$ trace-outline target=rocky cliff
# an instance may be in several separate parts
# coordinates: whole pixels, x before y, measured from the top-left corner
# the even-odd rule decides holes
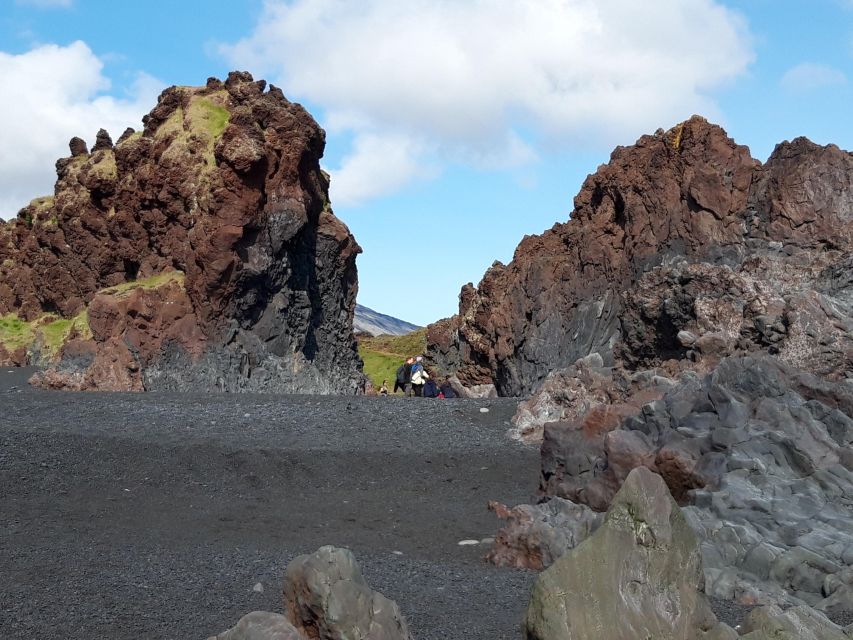
[[[585,180],[569,221],[521,242],[510,265],[495,263],[476,288],[469,284],[461,290],[459,315],[428,328],[429,355],[435,365],[470,386],[494,384],[501,395],[514,396],[532,393],[551,371],[572,365],[578,359],[597,352],[605,365],[620,364],[630,369],[664,365],[671,370],[702,359],[755,350],[776,352],[783,360],[837,378],[851,370],[850,316],[837,305],[846,305],[853,215],[853,155],[832,145],[823,147],[802,138],[780,144],[765,165],[752,158],[748,149],[733,142],[722,129],[696,116],[672,129],[643,137],[633,146],[614,150],[610,161]]]
[[[508,522],[489,557],[496,563],[540,568],[587,540],[633,471],[641,467],[660,474],[700,542],[706,594],[740,603],[812,607],[844,621],[853,613],[853,271],[853,154],[802,139],[780,144],[763,165],[717,127],[696,116],[672,130],[641,138],[633,147],[616,149],[610,162],[586,180],[569,222],[521,242],[511,265],[490,268],[478,288],[463,288],[459,316],[429,327],[432,357],[468,384],[493,384],[505,395],[531,394],[513,418],[515,438],[542,442],[539,504],[492,508]]]
[[[70,142],[71,157],[58,160],[55,195],[34,200],[11,222],[0,225],[0,363],[29,362],[54,365],[39,381],[44,386],[81,389],[260,390],[331,393],[355,393],[364,386],[352,326],[357,288],[356,256],[361,250],[345,225],[333,215],[328,198],[328,178],[319,167],[326,134],[300,105],[288,101],[279,89],[235,71],[224,82],[211,78],[204,87],[171,87],[162,93],[155,108],[144,119],[144,131],[126,130],[115,144],[102,129],[91,151],[79,137]]]

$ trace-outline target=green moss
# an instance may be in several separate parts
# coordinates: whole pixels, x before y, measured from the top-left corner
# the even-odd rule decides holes
[[[131,281],[101,290],[100,294],[110,295],[118,297],[126,297],[133,290],[138,288],[147,289],[155,289],[168,284],[172,282],[176,282],[183,286],[185,277],[183,272],[179,271],[169,271],[158,275],[147,278]]]
[[[169,147],[163,154],[164,159],[185,160],[184,150],[192,149],[194,153],[200,152],[208,169],[216,166],[213,150],[216,142],[225,130],[230,118],[230,112],[222,105],[227,99],[227,92],[221,91],[202,96],[191,96],[187,109],[179,108],[164,122],[159,126],[154,135],[155,140],[169,139]]]
[[[84,340],[92,338],[92,333],[89,325],[88,316],[88,309],[86,307],[71,320],[71,331],[76,331],[79,338]]]
[[[39,328],[42,336],[42,343],[44,348],[51,353],[56,353],[65,341],[70,333],[73,321],[69,319],[63,319],[59,318],[43,325]]]
[[[383,380],[388,380],[389,390],[393,387],[397,368],[404,362],[407,357],[424,353],[426,346],[426,329],[420,329],[402,336],[390,336],[362,337],[358,338],[359,346],[359,354],[364,363],[364,372],[378,390]]]
[[[215,140],[219,138],[225,130],[230,118],[230,114],[228,110],[216,104],[208,98],[202,97],[191,101],[188,111],[190,125],[193,130],[201,129]]]
[[[33,323],[23,320],[14,314],[8,314],[4,316],[0,316],[0,342],[7,350],[12,351],[30,344],[34,341],[35,335],[33,329]]]
[[[138,139],[142,136],[143,132],[141,131],[136,131],[123,140],[120,141],[117,146],[121,146],[130,142]]]

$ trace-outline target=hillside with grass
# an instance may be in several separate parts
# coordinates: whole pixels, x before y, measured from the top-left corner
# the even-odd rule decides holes
[[[420,329],[401,336],[382,335],[378,336],[358,336],[359,353],[364,363],[364,372],[378,391],[383,380],[387,380],[390,393],[392,391],[397,369],[408,357],[423,354],[426,346],[426,329]]]

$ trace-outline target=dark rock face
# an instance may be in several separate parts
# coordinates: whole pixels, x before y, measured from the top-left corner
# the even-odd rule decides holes
[[[72,157],[58,161],[55,197],[36,200],[13,221],[0,227],[0,315],[16,314],[26,321],[80,318],[84,312],[100,326],[90,336],[66,335],[56,366],[44,383],[77,388],[264,390],[350,394],[364,388],[352,325],[357,285],[355,259],[360,249],[344,224],[333,215],[328,202],[328,177],[319,169],[325,134],[302,106],[289,102],[278,89],[236,71],[224,82],[211,78],[205,87],[173,87],[163,92],[140,133],[126,131],[115,146],[102,129],[90,154],[81,139],[71,140]],[[125,301],[108,300],[125,282],[144,291]],[[86,359],[119,363],[109,374],[85,364]],[[156,291],[168,280],[169,291]]]
[[[501,395],[526,395],[535,390],[548,374],[592,353],[599,353],[605,365],[654,366],[666,363],[677,370],[679,361],[714,360],[734,351],[777,350],[783,360],[840,377],[850,370],[848,266],[853,214],[853,156],[833,146],[821,147],[802,138],[779,145],[765,166],[752,158],[747,148],[735,144],[722,129],[695,116],[672,130],[642,137],[633,147],[615,149],[610,162],[588,178],[576,199],[571,220],[540,235],[524,238],[509,265],[494,264],[477,287],[462,287],[459,315],[428,327],[428,353],[435,366],[444,373],[455,372],[465,385],[494,383]],[[697,330],[695,347],[683,345],[678,332]]]

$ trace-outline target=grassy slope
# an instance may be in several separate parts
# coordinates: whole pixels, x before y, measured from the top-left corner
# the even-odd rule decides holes
[[[426,329],[420,329],[402,336],[391,336],[385,335],[373,337],[365,337],[359,338],[359,353],[364,363],[364,372],[369,378],[377,390],[381,386],[383,379],[388,381],[389,393],[393,388],[397,369],[407,357],[424,353],[426,345]]]

